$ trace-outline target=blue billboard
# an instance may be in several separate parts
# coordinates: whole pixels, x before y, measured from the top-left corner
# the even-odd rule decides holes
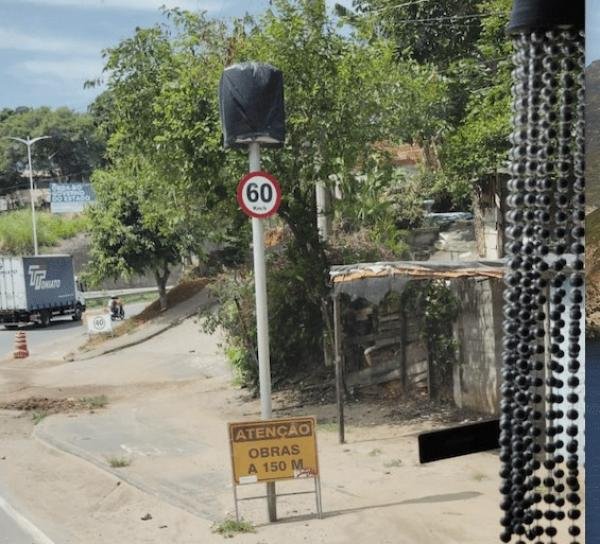
[[[82,212],[86,206],[95,201],[95,194],[90,183],[50,183],[50,200],[52,213],[75,213]]]

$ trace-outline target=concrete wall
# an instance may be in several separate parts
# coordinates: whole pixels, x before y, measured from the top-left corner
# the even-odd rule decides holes
[[[499,413],[499,388],[501,383],[503,300],[503,280],[467,278],[448,282],[459,302],[459,309],[452,327],[457,349],[457,362],[450,373],[444,373],[443,378],[435,375],[428,379],[429,357],[427,343],[422,334],[422,315],[407,313],[401,304],[386,314],[385,305],[369,305],[359,310],[353,310],[346,306],[342,311],[345,317],[344,346],[346,365],[346,384],[351,387],[373,386],[393,381],[398,381],[408,395],[426,395],[429,382],[434,387],[432,398],[452,398],[458,407],[481,414],[495,415]]]
[[[460,310],[454,325],[454,331],[458,349],[458,363],[453,371],[453,381],[454,399],[458,407],[496,416],[499,412],[499,389],[501,380],[502,328],[503,281],[499,280],[462,279],[451,282],[451,288],[460,301]]]
[[[496,176],[490,176],[480,181],[475,187],[474,201],[475,231],[475,238],[479,257],[490,259],[502,258],[504,254],[504,225],[506,190],[506,176],[500,174]]]

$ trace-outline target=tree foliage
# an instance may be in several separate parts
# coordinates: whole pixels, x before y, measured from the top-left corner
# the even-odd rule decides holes
[[[171,266],[180,262],[181,246],[187,235],[187,225],[181,221],[180,217],[171,213],[170,195],[163,193],[164,186],[149,164],[137,164],[122,162],[119,166],[108,171],[96,171],[93,181],[97,196],[97,204],[88,210],[91,228],[92,244],[91,254],[93,263],[88,272],[89,278],[96,281],[106,278],[116,278],[152,272],[156,280],[162,307],[166,309],[166,286]]]
[[[474,89],[470,95],[464,120],[449,139],[444,150],[444,158],[449,175],[455,178],[472,181],[500,171],[507,159],[509,143],[511,100],[510,90],[511,82],[511,63],[512,45],[505,33],[512,1],[508,0],[488,0],[482,4],[482,10],[500,14],[484,18],[482,34],[477,43],[477,47],[481,60],[478,65],[478,72],[474,80],[478,88]]]
[[[0,189],[8,190],[29,185],[22,175],[28,168],[26,147],[19,143],[6,139],[6,137],[32,138],[44,135],[52,137],[47,140],[42,140],[35,144],[32,149],[34,163],[34,172],[43,172],[43,177],[64,181],[75,181],[88,180],[93,170],[102,164],[105,144],[95,125],[93,117],[88,114],[78,113],[66,108],[53,109],[43,107],[39,108],[0,109]]]
[[[270,63],[284,72],[287,136],[284,148],[263,153],[263,165],[280,179],[285,194],[279,214],[291,233],[282,250],[270,258],[268,283],[273,373],[277,377],[288,374],[292,370],[309,367],[323,358],[322,332],[325,328],[323,305],[328,293],[328,273],[331,253],[319,239],[316,224],[315,188],[318,181],[331,187],[342,187],[348,196],[338,211],[351,217],[357,228],[372,227],[378,242],[394,247],[401,256],[405,248],[393,222],[406,211],[392,208],[385,203],[385,184],[402,186],[406,180],[397,175],[385,156],[373,161],[374,143],[381,141],[427,141],[445,128],[434,113],[444,109],[444,82],[431,67],[423,67],[412,61],[401,64],[396,62],[394,45],[388,39],[371,39],[358,32],[351,36],[340,34],[333,19],[328,15],[325,0],[273,0],[271,8],[257,21],[246,21],[237,27],[231,41],[232,61],[254,60]],[[220,306],[218,321],[229,333],[232,357],[247,378],[255,377],[253,301],[250,276],[238,274],[234,285],[224,284],[218,291]],[[363,195],[367,201],[356,201],[355,194]]]
[[[434,66],[444,81],[443,98],[444,108],[436,110],[426,107],[419,111],[427,111],[439,127],[434,140],[435,148],[433,152],[438,161],[428,161],[425,178],[430,180],[430,190],[446,208],[468,205],[472,183],[498,170],[506,156],[508,145],[510,100],[510,67],[511,43],[506,31],[512,0],[475,0],[469,3],[459,0],[398,2],[394,0],[355,0],[355,13],[338,7],[339,13],[356,27],[375,36],[386,36],[396,44],[398,63],[402,64],[411,59],[424,69]],[[431,154],[425,144],[426,155]]]
[[[359,13],[373,18],[379,33],[391,39],[395,43],[399,58],[403,58],[408,56],[420,63],[432,63],[440,67],[446,67],[457,59],[472,56],[474,43],[478,40],[481,30],[480,20],[482,15],[478,8],[485,0],[460,0],[410,1],[400,2],[396,0],[355,0],[353,4]]]
[[[336,20],[328,14],[326,0],[272,0],[270,8],[256,20],[246,18],[229,25],[181,10],[165,11],[170,23],[140,30],[106,52],[106,90],[91,108],[108,140],[109,166],[94,177],[100,202],[94,213],[94,257],[99,274],[132,273],[154,270],[159,284],[173,265],[191,254],[201,253],[207,241],[226,240],[247,251],[249,223],[235,205],[235,184],[247,168],[245,153],[222,150],[217,88],[220,75],[228,64],[252,60],[271,63],[284,73],[287,132],[284,148],[263,153],[263,168],[275,174],[282,183],[284,196],[279,215],[290,235],[270,258],[269,284],[274,372],[321,359],[321,331],[325,329],[323,304],[328,292],[328,270],[332,253],[319,238],[316,223],[315,185],[321,183],[343,190],[347,198],[336,206],[356,228],[370,228],[376,241],[402,255],[405,248],[399,230],[419,225],[421,198],[437,191],[450,201],[463,200],[470,181],[498,161],[504,147],[508,65],[498,60],[509,55],[502,29],[503,16],[493,14],[506,8],[508,0],[422,2],[356,1],[351,32],[340,32]],[[248,369],[254,360],[252,278],[247,269],[241,269],[236,283],[221,290],[220,324],[228,329],[236,359]],[[426,172],[419,180],[407,181],[384,154],[375,153],[378,142],[419,144],[425,151]]]
[[[316,229],[315,184],[321,181],[331,185],[345,182],[375,164],[368,161],[374,143],[384,140],[417,142],[426,146],[446,129],[442,113],[446,107],[444,79],[430,66],[422,66],[412,61],[396,63],[394,45],[385,38],[366,38],[362,30],[348,37],[339,33],[335,22],[328,14],[325,0],[273,0],[271,9],[254,25],[238,38],[235,51],[237,60],[257,60],[271,63],[283,71],[285,82],[287,126],[288,134],[284,149],[265,155],[265,166],[281,178],[285,187],[285,197],[280,213],[289,226],[299,244],[299,251],[308,250],[313,256],[320,252]]]
[[[227,52],[226,30],[223,24],[179,10],[166,11],[172,25],[159,25],[146,29],[137,29],[134,35],[106,52],[107,89],[92,107],[108,137],[109,167],[94,178],[98,193],[98,205],[94,215],[115,213],[114,217],[92,225],[94,266],[101,274],[112,274],[117,269],[129,273],[153,270],[160,288],[173,265],[194,254],[201,254],[208,242],[222,236],[228,227],[226,210],[232,208],[227,190],[227,177],[221,174],[226,158],[221,147],[216,87]],[[109,233],[112,228],[132,237],[113,238]],[[121,186],[119,192],[106,189]],[[220,215],[223,221],[213,220]]]

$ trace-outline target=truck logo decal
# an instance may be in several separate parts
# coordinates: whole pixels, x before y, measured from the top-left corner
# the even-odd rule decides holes
[[[61,285],[61,279],[50,280],[46,280],[47,270],[42,269],[40,265],[30,265],[28,271],[30,278],[30,286],[34,288],[34,290],[58,289]]]

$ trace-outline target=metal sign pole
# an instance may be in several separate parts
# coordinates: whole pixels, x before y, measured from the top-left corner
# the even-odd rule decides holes
[[[264,239],[264,227],[262,219],[252,218],[253,248],[255,283],[256,312],[260,394],[261,404],[261,419],[268,419],[272,417],[270,360],[266,274]],[[267,499],[269,520],[273,522],[277,520],[275,482],[267,483]],[[250,172],[260,172],[260,143],[254,142],[249,145],[249,162]]]
[[[32,165],[31,146],[33,142],[28,138],[27,143],[28,162],[29,170],[30,192],[31,205],[32,217],[32,228],[34,248],[34,255],[38,256],[38,245],[35,210],[34,187]]]

